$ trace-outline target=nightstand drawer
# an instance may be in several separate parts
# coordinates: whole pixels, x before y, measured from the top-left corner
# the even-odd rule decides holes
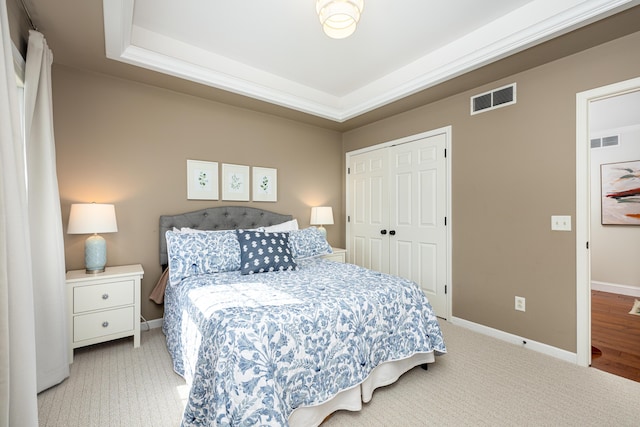
[[[73,293],[73,309],[74,313],[79,313],[132,304],[134,303],[134,280],[124,280],[122,281],[86,286],[79,286],[74,288]]]
[[[134,330],[134,307],[124,307],[124,308],[75,316],[73,319],[73,341],[76,342],[119,333]]]

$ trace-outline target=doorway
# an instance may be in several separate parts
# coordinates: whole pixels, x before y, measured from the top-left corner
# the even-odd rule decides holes
[[[640,201],[634,190],[640,187],[640,90],[590,101],[589,116],[591,184],[590,196],[591,200],[590,246],[591,268],[591,321],[592,367],[640,382],[640,342],[637,338],[640,334],[640,317],[628,314],[640,292],[639,284],[640,268],[637,262],[640,246]]]
[[[591,197],[592,178],[589,118],[589,114],[594,102],[638,91],[640,90],[640,77],[577,94],[576,113],[577,126],[576,131],[576,259],[577,266],[576,275],[577,320],[576,363],[582,366],[589,366],[591,362],[591,289],[592,267],[591,252],[589,248],[591,237],[592,195]]]

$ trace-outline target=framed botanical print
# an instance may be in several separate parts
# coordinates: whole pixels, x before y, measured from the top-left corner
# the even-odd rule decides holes
[[[218,200],[219,196],[218,187],[218,163],[205,161],[193,160],[187,160],[187,198],[194,200]]]
[[[252,167],[253,187],[253,201],[273,202],[277,202],[277,169],[260,167]]]
[[[222,199],[230,201],[249,201],[249,166],[230,164],[222,164]]]

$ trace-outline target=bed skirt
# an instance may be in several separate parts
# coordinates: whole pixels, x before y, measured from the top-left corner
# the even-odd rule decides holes
[[[365,381],[353,388],[342,391],[331,399],[319,405],[308,407],[301,407],[294,410],[288,419],[290,427],[299,427],[318,426],[331,414],[338,410],[358,411],[362,409],[362,402],[368,403],[372,398],[373,393],[376,388],[382,387],[396,382],[402,374],[417,366],[435,362],[434,352],[416,354],[406,359],[384,363],[374,369]]]

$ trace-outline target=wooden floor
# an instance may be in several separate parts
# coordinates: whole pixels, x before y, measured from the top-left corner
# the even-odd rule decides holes
[[[592,367],[640,382],[640,316],[629,314],[636,297],[596,291],[592,291],[592,346],[601,351],[601,356],[596,352],[592,354]]]

